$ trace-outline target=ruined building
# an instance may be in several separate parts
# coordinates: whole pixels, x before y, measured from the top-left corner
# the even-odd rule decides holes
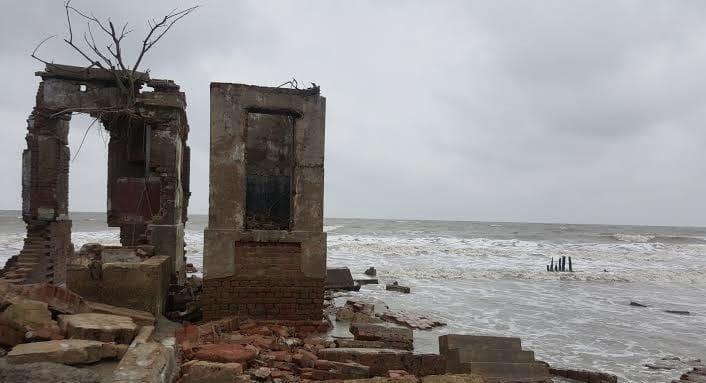
[[[22,178],[23,218],[27,226],[27,236],[20,254],[10,259],[0,274],[3,279],[16,283],[50,282],[56,284],[67,283],[71,289],[73,283],[79,291],[84,278],[91,279],[95,289],[108,288],[112,281],[102,280],[109,277],[102,267],[101,249],[90,254],[91,258],[76,261],[75,276],[67,275],[67,262],[74,258],[68,204],[69,160],[68,131],[72,113],[81,112],[96,117],[110,134],[108,149],[107,212],[109,226],[120,228],[121,248],[113,249],[110,261],[129,263],[152,262],[167,271],[162,278],[168,283],[184,283],[184,252],[183,233],[189,197],[189,148],[186,144],[189,129],[185,111],[185,96],[172,81],[151,79],[144,73],[137,73],[134,93],[127,94],[118,87],[115,73],[105,70],[48,64],[45,71],[37,73],[42,79],[38,89],[35,106],[28,120],[27,147],[22,156]],[[107,300],[112,298],[95,292],[95,300]],[[116,279],[129,277],[129,267]],[[138,90],[143,86],[152,87],[152,91]],[[150,260],[151,256],[164,258]],[[82,275],[80,267],[86,268]]]
[[[235,314],[242,317],[302,320],[321,320],[326,269],[326,235],[323,231],[323,182],[325,99],[320,96],[318,87],[305,90],[273,88],[223,83],[211,83],[211,98],[209,220],[204,239],[204,289],[201,300],[204,321]]]

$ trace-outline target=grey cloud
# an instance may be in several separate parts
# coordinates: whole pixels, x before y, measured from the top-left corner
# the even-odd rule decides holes
[[[278,85],[294,76],[301,81],[320,83],[327,100],[326,215],[330,217],[360,217],[704,225],[706,215],[703,149],[705,143],[706,63],[706,4],[699,1],[545,1],[537,2],[499,1],[358,1],[354,2],[210,1],[174,29],[146,60],[154,76],[175,79],[187,93],[192,149],[192,212],[207,212],[209,99],[208,82],[220,81]],[[34,1],[15,4],[0,16],[1,73],[8,73],[0,99],[3,139],[0,164],[10,180],[0,193],[3,208],[19,208],[19,157],[24,144],[24,121],[32,106],[37,81],[32,72],[42,68],[26,54],[45,35],[64,31],[61,2]],[[71,170],[71,203],[75,210],[104,210],[105,147],[97,132],[91,132]],[[138,44],[146,18],[190,2],[153,1],[93,2],[74,0],[76,5],[120,21],[129,19],[136,29],[131,43]],[[61,62],[82,63],[56,39],[42,53]],[[70,146],[75,152],[88,120],[74,120]]]

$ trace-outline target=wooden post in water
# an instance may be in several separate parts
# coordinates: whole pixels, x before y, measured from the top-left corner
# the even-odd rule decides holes
[[[554,258],[552,257],[550,265],[550,271],[554,271]]]
[[[569,272],[573,272],[572,265],[572,261],[571,257],[568,258],[569,264]]]
[[[562,271],[566,271],[566,256],[562,256]]]

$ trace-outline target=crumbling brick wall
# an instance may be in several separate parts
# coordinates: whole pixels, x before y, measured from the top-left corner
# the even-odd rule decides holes
[[[121,228],[122,245],[153,244],[157,254],[170,257],[170,271],[178,284],[185,280],[183,232],[189,195],[189,166],[182,161],[189,149],[186,143],[189,129],[185,111],[185,96],[171,80],[152,80],[146,73],[138,73],[138,86],[147,85],[153,88],[152,92],[136,92],[134,104],[126,106],[126,96],[116,84],[114,74],[108,71],[53,64],[47,64],[45,71],[36,73],[43,79],[37,90],[36,104],[28,120],[27,147],[22,156],[22,180],[23,218],[27,225],[27,236],[21,253],[11,259],[0,273],[0,277],[13,283],[64,282],[66,274],[66,261],[73,252],[68,205],[69,162],[68,131],[72,113],[81,112],[98,118],[111,135],[108,157],[108,225]]]

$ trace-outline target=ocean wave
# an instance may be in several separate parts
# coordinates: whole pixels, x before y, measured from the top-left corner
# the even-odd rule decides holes
[[[509,239],[438,237],[387,237],[340,235],[328,236],[328,246],[330,251],[342,253],[399,256],[416,256],[426,254],[451,254],[470,257],[499,256],[521,256],[546,257],[571,256],[598,260],[618,257],[622,260],[647,261],[654,257],[661,258],[665,255],[679,255],[683,258],[691,256],[700,257],[706,252],[706,244],[693,244],[669,245],[657,242],[584,243],[563,243]]]
[[[616,233],[611,236],[616,240],[625,242],[634,243],[645,243],[652,240],[657,236],[650,234],[634,234],[620,233]]]
[[[428,280],[447,280],[454,279],[477,280],[515,280],[538,281],[557,281],[604,282],[624,282],[628,283],[639,282],[663,283],[702,284],[706,281],[706,274],[703,269],[677,270],[638,270],[596,271],[564,272],[549,272],[540,269],[534,270],[510,269],[493,269],[479,270],[456,268],[401,267],[388,269],[378,268],[378,277],[383,278],[391,278],[403,280],[417,279]]]
[[[345,225],[326,225],[323,227],[323,231],[326,232],[331,232],[339,229],[343,227]]]
[[[628,243],[653,243],[676,244],[706,244],[706,238],[700,237],[675,235],[671,236],[667,235],[647,234],[616,233],[615,233],[610,235],[615,240]]]

